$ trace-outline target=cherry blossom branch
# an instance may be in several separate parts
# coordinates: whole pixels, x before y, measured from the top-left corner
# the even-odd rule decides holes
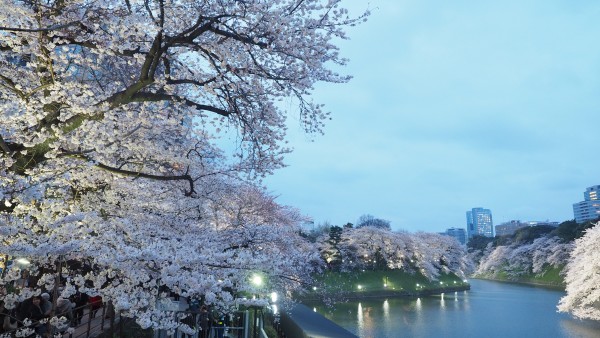
[[[132,171],[113,167],[97,162],[96,161],[96,166],[107,171],[127,176],[132,176],[144,178],[161,181],[174,181],[183,180],[188,181],[190,187],[190,191],[186,191],[185,194],[186,196],[190,196],[195,193],[194,186],[194,181],[190,175],[188,174],[173,176],[167,176],[157,175],[145,173],[138,171]]]
[[[11,152],[10,148],[8,146],[0,134],[0,149],[2,149],[2,151],[8,154],[12,153]]]
[[[200,104],[190,100],[178,96],[161,93],[150,93],[144,92],[142,93],[137,93],[131,96],[130,102],[139,102],[162,101],[167,101],[182,102],[189,106],[200,110],[213,112],[225,117],[231,116],[232,112],[223,109],[208,105]]]
[[[25,32],[47,32],[57,30],[68,27],[76,25],[80,23],[79,21],[74,21],[72,22],[60,25],[55,25],[45,28],[29,29],[25,28],[9,27],[0,26],[0,31],[4,31]]]

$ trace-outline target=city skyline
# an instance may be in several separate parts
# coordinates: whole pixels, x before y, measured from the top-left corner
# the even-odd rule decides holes
[[[597,170],[600,160],[595,154],[600,122],[600,46],[595,42],[600,33],[600,3],[547,1],[487,3],[376,0],[369,3],[349,3],[351,16],[369,8],[373,11],[368,21],[350,29],[349,40],[340,42],[341,55],[350,59],[348,66],[337,70],[355,77],[348,84],[324,84],[316,86],[313,98],[333,114],[322,135],[306,136],[296,119],[288,122],[288,144],[296,150],[284,158],[289,167],[277,171],[265,180],[266,187],[277,196],[280,203],[297,207],[318,224],[326,221],[338,225],[356,221],[364,213],[390,221],[393,229],[437,232],[464,224],[464,211],[474,206],[484,206],[494,211],[494,220],[499,223],[515,219],[563,221],[573,219],[572,204],[580,200],[582,190],[600,182]]]

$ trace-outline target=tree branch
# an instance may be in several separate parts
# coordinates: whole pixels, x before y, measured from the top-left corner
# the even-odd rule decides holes
[[[11,152],[10,148],[8,146],[0,134],[0,149],[2,149],[2,151],[8,154],[12,153]]]
[[[187,173],[183,175],[173,176],[165,176],[143,173],[144,172],[126,170],[112,167],[98,162],[96,162],[96,166],[107,171],[127,176],[132,176],[144,178],[161,181],[174,181],[183,180],[188,181],[190,187],[190,191],[186,191],[185,194],[186,196],[190,196],[195,193],[194,186],[194,182],[191,176]]]
[[[79,23],[79,21],[74,21],[69,23],[60,25],[54,25],[46,28],[30,29],[25,28],[7,27],[0,26],[0,31],[4,31],[25,32],[46,32],[60,29],[75,25]]]
[[[199,110],[213,112],[225,117],[231,116],[232,112],[223,109],[208,105],[200,104],[185,98],[180,97],[178,96],[161,93],[147,93],[137,93],[131,96],[131,102],[139,102],[162,101],[177,101],[185,103],[186,105]]]

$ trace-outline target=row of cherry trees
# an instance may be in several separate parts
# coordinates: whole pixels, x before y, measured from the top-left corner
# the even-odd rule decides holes
[[[330,65],[345,63],[333,42],[345,38],[344,28],[359,22],[365,17],[350,19],[338,0],[218,1],[179,0],[10,0],[1,2],[0,29],[0,253],[30,259],[30,270],[37,283],[28,289],[11,289],[10,284],[20,276],[17,268],[7,272],[0,281],[6,308],[44,289],[66,298],[76,289],[101,296],[123,314],[136,317],[142,327],[173,329],[180,325],[156,306],[170,291],[224,308],[241,303],[244,292],[257,293],[249,279],[255,274],[263,274],[270,290],[288,292],[308,281],[313,265],[318,265],[318,255],[298,234],[296,224],[303,219],[296,210],[278,205],[255,180],[283,166],[283,156],[291,150],[285,147],[286,117],[295,112],[307,133],[320,133],[328,114],[308,99],[315,82],[346,82],[349,78],[328,70]],[[297,103],[296,112],[283,111],[278,103],[285,99]],[[60,295],[57,286],[66,277],[66,285]]]
[[[466,250],[453,237],[430,233],[419,233],[395,232],[384,228],[367,226],[358,228],[346,227],[333,227],[316,240],[321,256],[329,268],[344,271],[350,271],[362,269],[401,269],[420,273],[431,280],[436,280],[440,273],[453,273],[464,279],[471,271],[472,265],[466,254]]]
[[[533,274],[541,275],[545,272],[544,268],[550,266],[559,268],[566,265],[573,247],[573,243],[564,243],[557,237],[544,237],[536,238],[532,243],[504,245],[494,247],[490,244],[483,252],[471,253],[472,254],[481,255],[478,267],[474,274],[493,278],[501,274],[511,278],[517,278],[524,275]]]
[[[565,272],[566,292],[568,293],[561,299],[558,307],[559,311],[568,312],[579,318],[591,319],[600,321],[600,257],[599,253],[600,243],[600,223],[597,223],[594,227],[587,230],[585,235],[575,241],[575,246]]]
[[[567,294],[560,301],[558,307],[559,311],[571,313],[578,318],[600,320],[600,269],[600,256],[597,251],[600,246],[600,223],[584,231],[583,235],[574,241],[570,241],[551,235],[542,236],[530,242],[493,246],[491,242],[485,250],[475,250],[470,252],[470,256],[479,262],[474,275],[494,278],[500,275],[516,280],[525,275],[535,274],[539,276],[545,273],[548,267],[560,268],[565,281]]]

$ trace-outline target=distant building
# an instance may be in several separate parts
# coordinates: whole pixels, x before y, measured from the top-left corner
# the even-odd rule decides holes
[[[492,216],[491,210],[482,208],[474,208],[471,210],[466,212],[467,220],[467,234],[469,239],[474,236],[479,235],[487,237],[494,237],[493,225]]]
[[[548,221],[527,221],[526,223],[530,226],[545,226],[558,227],[560,224],[560,222],[553,222],[546,220]]]
[[[464,228],[448,228],[445,233],[441,234],[456,238],[459,243],[463,245],[466,245],[466,232]]]
[[[543,221],[528,221],[522,222],[519,220],[511,220],[513,221],[506,222],[495,226],[495,236],[505,236],[514,234],[518,229],[526,227],[543,226],[559,227],[560,222]]]
[[[530,226],[530,224],[526,222],[522,222],[518,220],[511,220],[513,221],[506,222],[495,226],[495,232],[496,236],[506,236],[514,234],[515,231],[521,228],[525,227]]]
[[[575,220],[578,223],[584,223],[587,221],[598,219],[600,216],[600,185],[596,185],[591,187],[588,187],[584,193],[584,201],[573,204],[573,208]]]

